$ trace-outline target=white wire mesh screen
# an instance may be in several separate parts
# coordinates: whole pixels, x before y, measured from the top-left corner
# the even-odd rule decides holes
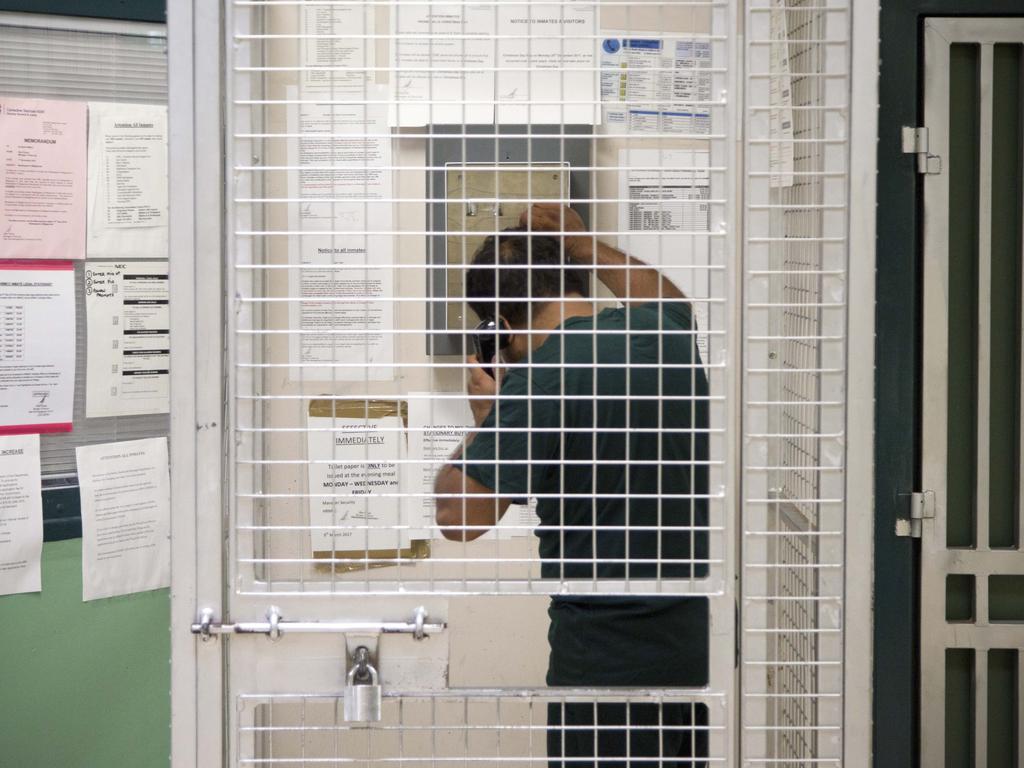
[[[457,766],[567,766],[593,764],[593,750],[590,757],[573,757],[565,742],[585,738],[620,747],[614,756],[606,748],[602,765],[723,765],[722,757],[698,761],[674,760],[676,744],[710,744],[712,754],[721,754],[727,737],[720,697],[699,697],[686,692],[602,691],[568,694],[546,690],[499,690],[389,693],[383,701],[382,720],[371,728],[344,720],[342,703],[338,697],[305,695],[243,696],[236,701],[244,723],[239,730],[239,765],[285,766],[296,765],[368,766],[378,764]],[[654,760],[629,762],[631,754],[657,754]]]
[[[723,764],[729,752],[726,724],[733,653],[727,478],[731,474],[730,309],[735,184],[733,104],[735,5],[725,0],[586,2],[486,2],[237,0],[227,5],[229,221],[230,502],[230,588],[235,608],[273,599],[290,616],[328,616],[362,596],[361,613],[410,595],[445,599],[452,652],[442,680],[405,690],[395,681],[426,665],[379,654],[385,697],[382,721],[368,726],[344,722],[338,663],[296,640],[288,654],[232,646],[228,690],[234,764],[488,764],[579,764],[588,746],[620,764]],[[644,643],[574,677],[554,674],[590,652],[585,632],[552,643],[545,688],[524,688],[500,649],[513,643],[500,626],[479,626],[487,610],[530,602],[530,626],[512,626],[543,657],[547,594],[565,602],[594,592],[632,610],[647,597],[692,595],[705,612],[691,653],[695,674],[681,683],[688,657],[657,666]],[[478,337],[501,350],[502,388],[492,399],[474,354],[473,327],[490,318],[502,330]],[[518,688],[468,689],[459,682],[472,663]],[[518,236],[504,232],[539,202],[555,203],[554,214]],[[461,653],[470,634],[480,643]]]
[[[729,402],[726,376],[732,167],[728,100],[730,5],[719,0],[683,2],[295,2],[255,0],[230,4],[231,295],[232,553],[233,584],[240,594],[481,594],[502,593],[721,594],[724,589]],[[531,236],[518,240],[527,278],[503,387],[490,419],[475,427],[467,384],[472,327],[483,315],[512,311],[501,301],[466,302],[466,291],[497,267],[468,266],[484,239],[519,223],[520,213],[541,200],[571,205],[586,231],[572,239],[592,262],[617,248],[640,259],[583,272],[589,299],[559,306],[533,282],[545,255]],[[467,434],[475,434],[457,488],[434,488],[435,476]],[[515,501],[502,518],[474,519],[465,508],[497,497]],[[555,258],[577,265],[561,219],[547,230]],[[438,512],[453,502],[468,539],[449,542]],[[645,285],[648,263],[668,279]]]
[[[742,670],[743,752],[748,765],[840,765],[842,755],[843,545],[845,518],[843,471],[847,226],[848,123],[850,3],[765,0],[749,3],[747,63],[747,242],[745,254],[746,309],[743,547]]]

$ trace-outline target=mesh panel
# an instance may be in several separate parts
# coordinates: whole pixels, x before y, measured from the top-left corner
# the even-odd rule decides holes
[[[751,172],[748,176],[750,222],[747,257],[748,300],[748,435],[754,446],[746,471],[744,592],[748,595],[743,614],[744,639],[745,755],[754,764],[840,764],[841,733],[842,478],[844,315],[846,163],[845,136],[849,10],[845,4],[771,0],[748,10],[753,33],[748,56]]]
[[[552,724],[562,724],[556,732],[570,739],[593,739],[605,765],[628,765],[629,755],[639,753],[650,740],[662,744],[660,760],[672,765],[724,765],[723,759],[695,760],[690,746],[695,742],[702,751],[709,742],[720,749],[725,736],[719,700],[685,695],[616,692],[587,695],[529,691],[475,692],[454,691],[436,694],[404,693],[384,697],[381,721],[370,727],[345,721],[343,699],[329,696],[244,696],[237,701],[245,722],[238,735],[243,744],[237,765],[286,766],[296,765],[363,766],[375,765],[488,766],[547,766]],[[551,758],[568,766],[585,764],[588,758],[565,756],[553,749]],[[628,724],[628,738],[623,726],[608,722]],[[593,726],[595,717],[605,724]]]
[[[351,4],[242,2],[232,7],[236,45],[231,48],[231,281],[232,445],[234,584],[242,594],[546,593],[721,594],[724,590],[728,396],[726,374],[730,156],[727,135],[728,3],[709,0],[682,4],[618,3]],[[525,295],[518,340],[537,349],[503,368],[528,380],[522,392],[503,387],[491,421],[474,428],[470,414],[472,330],[480,312],[507,313],[504,302],[470,306],[470,258],[486,237],[517,223],[530,204],[553,200],[572,205],[588,234],[569,242],[569,222],[554,225],[556,258],[573,260],[568,245],[585,239],[591,251],[617,246],[646,264],[624,260],[585,278],[593,324],[563,315],[554,329],[536,313],[549,296]],[[481,495],[516,500],[504,517],[468,531],[495,529],[480,541],[447,541],[437,511],[444,504],[481,501]],[[470,432],[484,448],[467,448],[465,478],[446,494],[433,478]],[[659,266],[668,280],[641,287],[645,264]],[[520,427],[530,445],[518,445],[508,424]],[[526,244],[527,270],[541,257]],[[673,284],[687,295],[683,302],[664,290]]]

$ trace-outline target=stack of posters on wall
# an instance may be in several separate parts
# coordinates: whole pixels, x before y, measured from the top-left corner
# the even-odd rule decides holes
[[[75,308],[73,260],[85,256],[86,166],[86,104],[51,100],[4,99],[0,104],[0,434],[67,431],[71,430],[75,371]]]
[[[0,531],[0,593],[39,590],[42,531],[42,472],[39,434],[72,431],[75,411],[76,351],[81,334],[86,334],[85,417],[100,417],[166,413],[168,409],[169,299],[167,269],[168,198],[167,179],[167,115],[166,106],[6,98],[0,101],[0,437]],[[86,327],[78,328],[76,275],[83,278]],[[76,268],[75,261],[89,258],[88,265]],[[155,567],[153,558],[143,558],[147,567]]]

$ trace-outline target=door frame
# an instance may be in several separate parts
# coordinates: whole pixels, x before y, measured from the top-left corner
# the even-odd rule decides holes
[[[921,409],[921,183],[914,157],[901,153],[901,127],[921,125],[923,118],[923,21],[930,16],[1021,16],[1019,0],[975,0],[966,14],[961,0],[886,0],[881,8],[881,61],[877,199],[877,264],[875,406],[875,473],[874,582],[885,587],[874,593],[873,716],[872,752],[874,768],[902,768],[919,764],[919,694],[918,651],[920,646],[919,611],[919,545],[915,540],[894,535],[896,520],[907,516],[907,496],[920,481]]]
[[[219,77],[196,82],[195,71],[222,72],[221,3],[204,0],[174,0],[168,9],[169,153],[175,160],[170,166],[169,206],[174,223],[169,232],[169,271],[175,298],[171,305],[171,324],[175,338],[171,348],[171,431],[170,450],[172,511],[171,638],[172,659],[171,694],[172,768],[218,768],[224,765],[223,708],[209,704],[220,701],[223,671],[222,642],[213,639],[203,642],[189,632],[199,604],[222,616],[224,551],[222,525],[226,474],[221,463],[200,461],[200,457],[223,456],[224,391],[223,372],[225,313],[223,283],[224,154],[222,150],[224,113],[223,83]]]

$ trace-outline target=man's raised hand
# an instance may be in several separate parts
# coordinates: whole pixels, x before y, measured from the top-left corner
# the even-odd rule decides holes
[[[578,213],[571,208],[557,203],[536,203],[520,215],[520,225],[534,232],[541,233],[565,233],[565,252],[571,260],[578,262],[592,258],[591,239],[586,236],[569,236],[568,233],[575,232],[586,233],[586,226]]]

